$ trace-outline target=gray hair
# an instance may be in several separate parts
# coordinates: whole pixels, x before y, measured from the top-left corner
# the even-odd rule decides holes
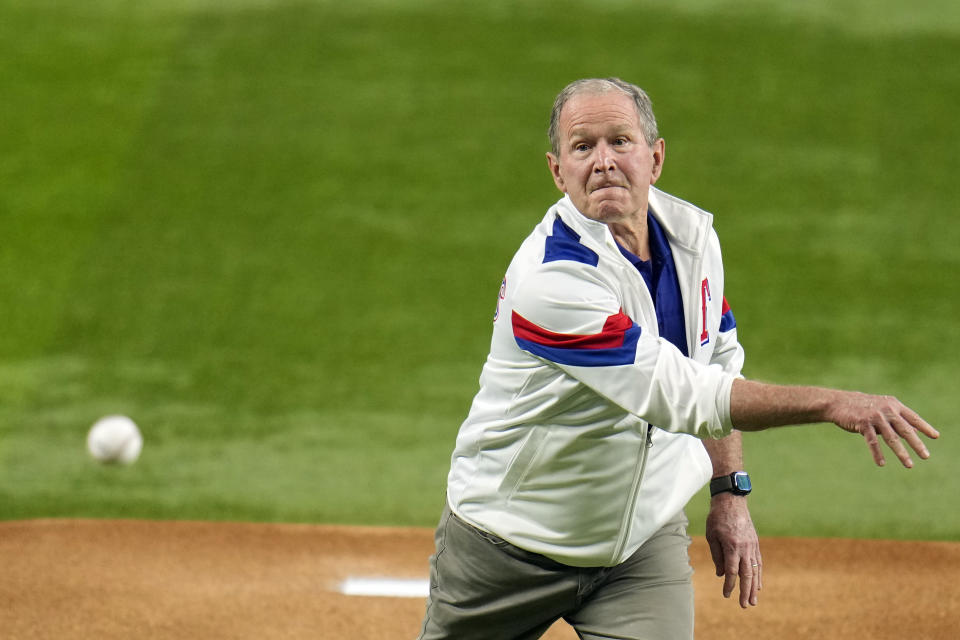
[[[558,124],[561,112],[566,103],[574,96],[585,94],[594,95],[601,95],[613,91],[619,91],[631,98],[634,103],[647,144],[652,147],[655,143],[659,136],[651,101],[647,94],[639,87],[614,77],[601,79],[595,78],[576,80],[565,87],[555,99],[549,125],[548,134],[553,154],[559,157],[559,139]]]

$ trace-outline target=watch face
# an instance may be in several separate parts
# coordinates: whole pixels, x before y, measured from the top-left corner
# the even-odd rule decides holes
[[[744,473],[736,473],[733,477],[735,484],[737,490],[741,492],[750,492],[752,488],[751,482],[748,474]]]

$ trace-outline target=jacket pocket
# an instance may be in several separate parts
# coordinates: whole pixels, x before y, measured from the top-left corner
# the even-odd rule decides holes
[[[529,428],[530,432],[524,439],[519,449],[509,465],[506,473],[499,487],[499,492],[506,497],[507,503],[514,496],[535,465],[538,457],[544,446],[550,428],[541,424]]]

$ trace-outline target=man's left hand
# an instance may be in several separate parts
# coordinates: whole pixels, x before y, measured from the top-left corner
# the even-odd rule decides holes
[[[723,596],[728,599],[733,593],[738,576],[740,581],[740,607],[756,606],[762,585],[762,561],[757,534],[748,510],[746,498],[728,493],[721,493],[711,499],[711,507],[706,523],[706,537],[716,569],[716,575],[724,577]]]

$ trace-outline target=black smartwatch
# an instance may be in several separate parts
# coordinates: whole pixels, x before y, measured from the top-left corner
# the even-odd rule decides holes
[[[745,496],[751,493],[752,489],[752,485],[749,475],[743,471],[738,471],[729,475],[713,478],[710,483],[710,492],[712,497],[724,492],[730,492],[736,495]]]

